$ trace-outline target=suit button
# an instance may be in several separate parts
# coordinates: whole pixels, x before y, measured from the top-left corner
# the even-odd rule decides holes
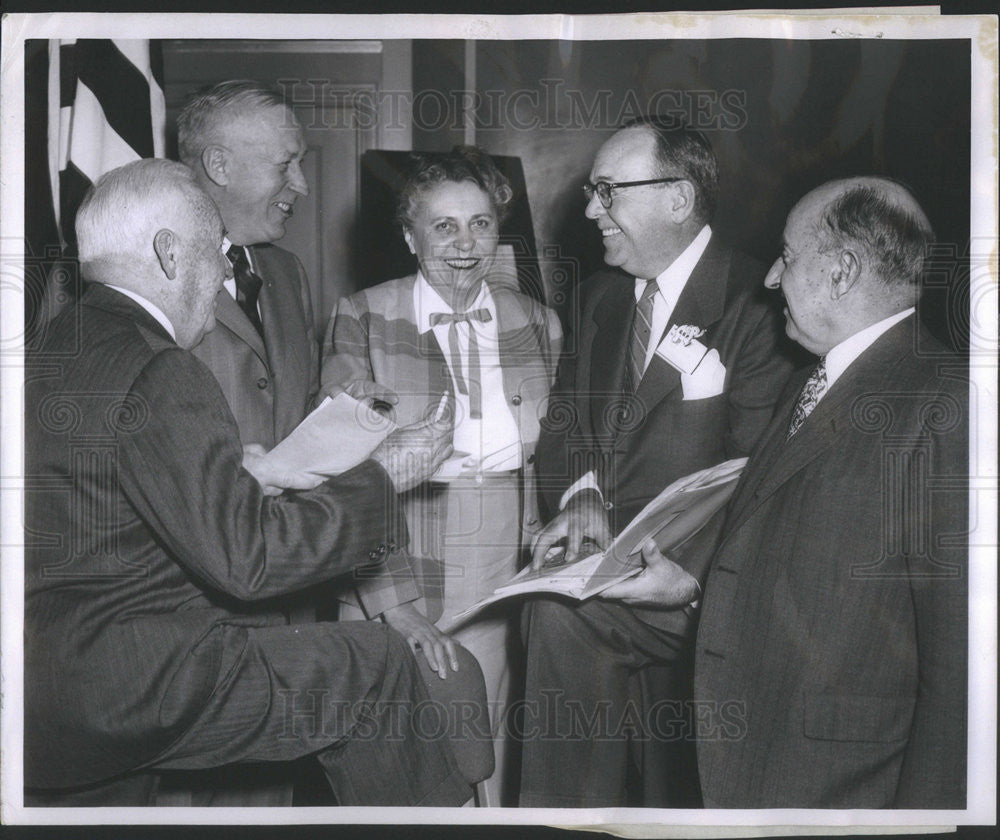
[[[514,395],[511,399],[511,403],[515,406],[519,406],[522,402],[522,398],[518,395]]]
[[[267,377],[260,377],[256,383],[258,388],[262,390],[267,388],[269,383]]]
[[[538,520],[535,518],[530,518],[527,522],[528,527],[529,526],[534,526],[538,524]]]
[[[528,464],[533,464],[535,461],[535,456],[536,455],[532,454],[528,456],[527,461]]]
[[[613,503],[609,501],[605,501],[604,506],[606,510],[612,510],[614,506]]]

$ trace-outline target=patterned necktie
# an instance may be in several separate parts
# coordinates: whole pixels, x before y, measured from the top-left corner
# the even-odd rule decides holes
[[[803,386],[793,412],[786,439],[790,439],[798,430],[808,415],[814,410],[826,388],[827,380],[825,360],[823,356]]]
[[[488,322],[492,321],[492,315],[489,309],[482,308],[460,313],[430,313],[429,320],[431,327],[449,323],[448,339],[454,377],[460,394],[469,396],[471,419],[481,419],[482,413],[481,377],[478,341],[476,332],[470,321]],[[457,322],[469,323],[468,376],[468,383],[463,375],[462,358],[459,348]]]
[[[263,339],[263,329],[261,320],[257,307],[258,298],[262,285],[262,279],[252,271],[245,250],[242,246],[232,245],[227,252],[227,256],[232,264],[237,291],[236,300],[238,304],[257,331]]]
[[[633,392],[637,390],[645,369],[645,360],[651,332],[653,308],[653,297],[659,289],[655,279],[648,282],[636,306],[632,324],[628,357],[626,392]]]

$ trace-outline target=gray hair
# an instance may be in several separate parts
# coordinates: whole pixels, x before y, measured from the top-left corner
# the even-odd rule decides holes
[[[177,162],[154,158],[135,161],[115,169],[101,176],[84,197],[76,216],[76,230],[80,261],[84,264],[103,259],[126,258],[139,261],[152,252],[152,242],[157,230],[173,225],[184,212],[197,224],[208,224],[219,217],[211,200],[200,188],[191,169]]]
[[[178,148],[180,160],[192,167],[198,161],[206,147],[221,140],[222,131],[233,119],[253,110],[287,105],[282,92],[274,87],[265,85],[253,80],[230,80],[202,88],[190,94],[187,102],[178,117]]]
[[[869,260],[878,278],[887,285],[919,286],[927,259],[935,239],[933,230],[912,194],[902,185],[889,179],[867,179],[860,184],[849,187],[826,206],[820,219],[821,250],[826,251],[849,244],[858,247]]]
[[[447,154],[432,156],[414,155],[411,161],[411,168],[398,200],[396,219],[404,229],[412,229],[415,216],[424,193],[446,181],[458,183],[469,181],[475,184],[487,195],[496,214],[498,223],[502,223],[508,215],[513,195],[508,179],[502,174],[488,154],[477,146],[457,145]]]

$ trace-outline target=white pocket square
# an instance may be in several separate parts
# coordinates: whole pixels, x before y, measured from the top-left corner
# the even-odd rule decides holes
[[[706,399],[723,393],[724,389],[726,370],[716,349],[711,349],[704,357],[692,373],[680,375],[684,400]]]

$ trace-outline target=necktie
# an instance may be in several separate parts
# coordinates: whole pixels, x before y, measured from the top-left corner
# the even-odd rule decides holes
[[[786,439],[790,439],[798,430],[808,415],[813,411],[826,388],[827,380],[825,362],[825,356],[819,362],[805,383],[795,406]]]
[[[262,286],[262,279],[252,271],[245,250],[242,246],[232,245],[227,252],[227,256],[232,264],[237,291],[236,300],[238,304],[259,334],[263,337],[263,331],[261,319],[257,309],[258,296]]]
[[[482,417],[481,379],[478,342],[476,332],[470,321],[488,322],[493,319],[489,309],[481,308],[461,313],[430,313],[429,320],[432,327],[442,324],[449,324],[448,339],[454,377],[460,393],[469,396],[471,418],[478,419]],[[469,323],[468,384],[463,374],[462,357],[459,349],[457,322]]]
[[[653,297],[659,289],[655,279],[648,282],[636,306],[632,324],[628,357],[626,391],[633,392],[637,389],[644,373],[646,353],[650,338],[653,309]]]

